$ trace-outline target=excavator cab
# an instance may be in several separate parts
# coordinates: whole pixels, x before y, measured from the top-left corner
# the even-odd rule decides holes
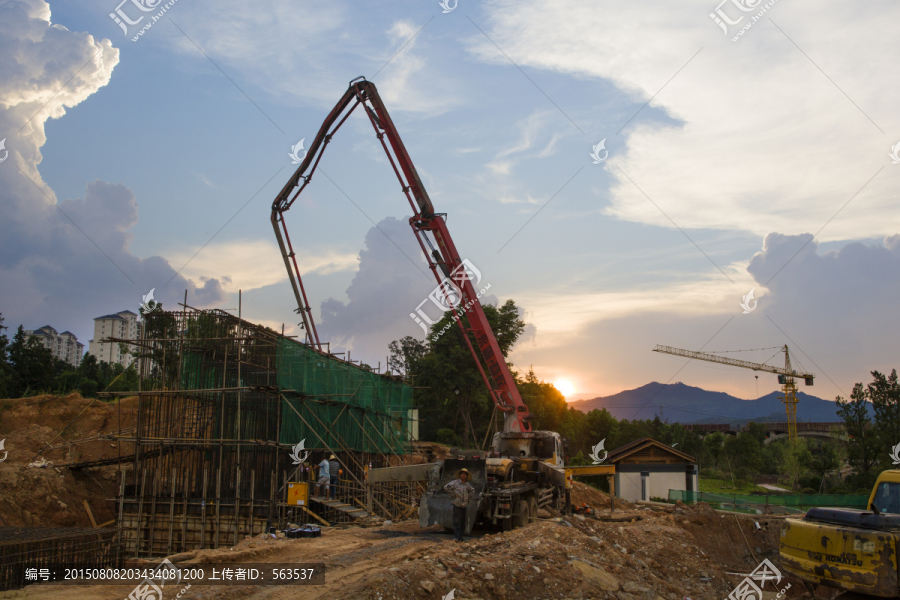
[[[868,507],[877,514],[887,513],[888,514],[900,514],[900,482],[883,481],[878,483],[873,493]]]

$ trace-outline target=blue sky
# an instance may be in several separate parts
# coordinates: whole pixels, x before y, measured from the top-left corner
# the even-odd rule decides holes
[[[0,3],[0,51],[11,59],[0,65],[0,133],[11,158],[1,163],[0,308],[9,326],[50,324],[89,340],[94,316],[136,307],[149,288],[170,308],[185,295],[193,306],[235,308],[241,288],[245,318],[294,331],[293,300],[269,221],[270,204],[295,168],[287,154],[302,137],[310,141],[352,78],[364,75],[376,83],[438,211],[445,212],[458,249],[481,270],[496,300],[516,299],[529,326],[510,359],[549,381],[569,380],[577,398],[613,393],[652,381],[681,381],[750,398],[757,394],[754,373],[651,354],[655,343],[710,351],[791,346],[802,364],[821,375],[811,393],[827,398],[845,394],[871,370],[896,367],[900,262],[898,168],[888,154],[900,138],[892,29],[900,8],[887,1],[855,6],[778,1],[736,42],[711,20],[712,3],[466,2],[445,14],[437,2],[327,3],[276,1],[263,8],[243,2],[178,0],[135,43],[111,20],[116,2],[12,0]],[[434,286],[407,223],[410,211],[367,120],[354,114],[327,150],[320,174],[287,217],[322,338],[373,364],[384,360],[388,341],[421,332],[408,315]],[[765,5],[753,0],[719,5],[728,18],[747,21]],[[759,308],[745,315],[738,303],[753,287]],[[595,165],[588,153],[604,138],[609,159]],[[120,8],[134,20],[143,13],[130,0]],[[758,393],[775,390],[774,377],[764,376]],[[775,351],[741,354],[749,360],[767,360]]]

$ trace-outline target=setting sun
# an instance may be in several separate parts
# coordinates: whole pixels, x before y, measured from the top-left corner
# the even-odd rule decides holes
[[[560,391],[564,396],[568,396],[575,392],[575,388],[571,381],[564,379],[560,379],[555,382],[556,389]]]

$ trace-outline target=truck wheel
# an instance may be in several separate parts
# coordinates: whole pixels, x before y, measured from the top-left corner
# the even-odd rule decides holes
[[[532,496],[528,501],[529,511],[529,516],[528,523],[536,522],[537,518],[538,507],[536,498]]]
[[[522,527],[527,523],[529,512],[528,504],[525,500],[521,499],[516,502],[516,503],[512,518],[512,528],[515,529]]]

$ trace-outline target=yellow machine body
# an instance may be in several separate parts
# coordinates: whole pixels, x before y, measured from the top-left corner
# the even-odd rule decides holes
[[[786,571],[808,582],[877,597],[894,598],[899,594],[897,548],[900,535],[900,515],[883,510],[879,516],[869,511],[855,511],[843,509],[812,509],[804,519],[787,518],[782,527],[780,541],[780,563]],[[872,506],[881,483],[900,484],[900,470],[890,470],[880,475],[869,497],[868,509]]]

